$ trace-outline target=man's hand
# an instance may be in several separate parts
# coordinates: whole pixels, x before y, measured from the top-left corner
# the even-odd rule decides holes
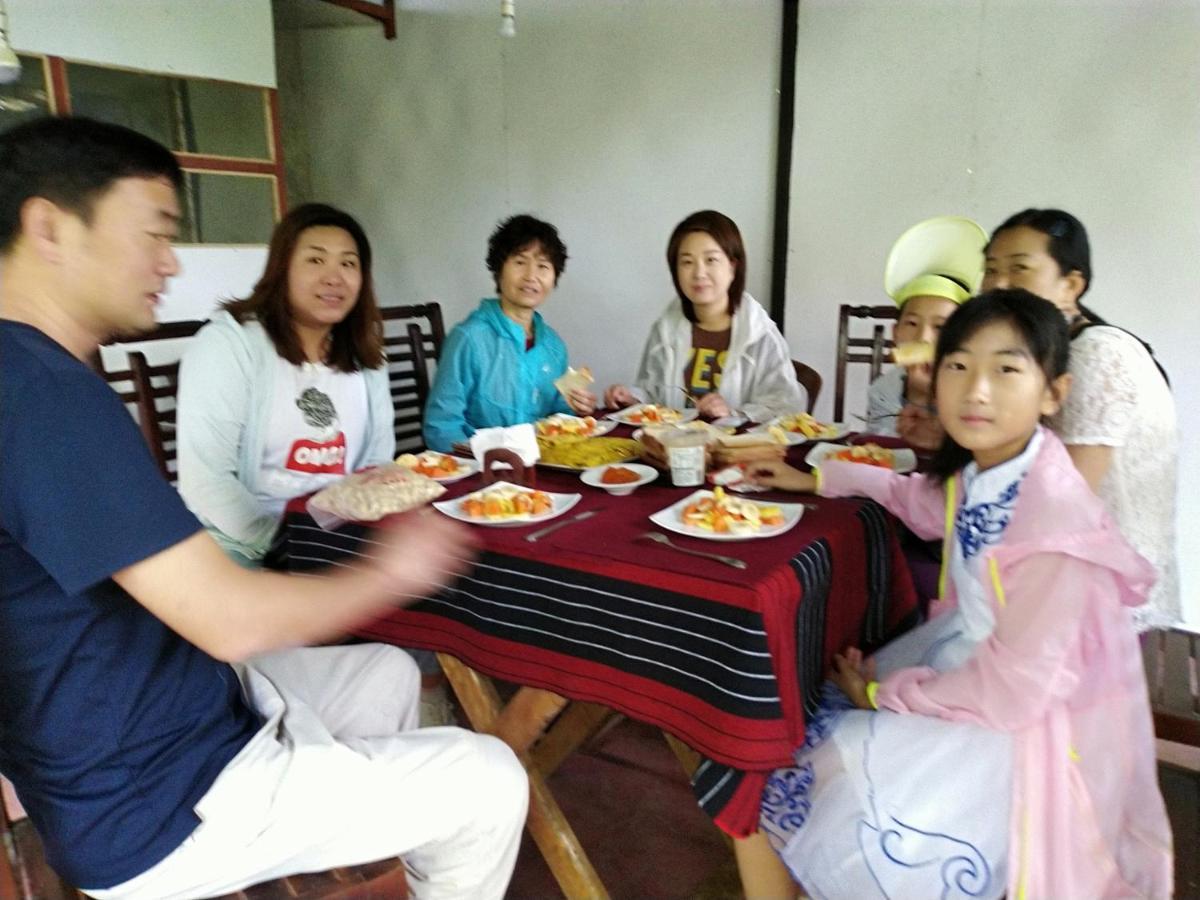
[[[422,509],[385,519],[372,536],[376,543],[376,552],[371,554],[376,573],[394,590],[396,602],[420,599],[429,596],[471,566],[478,549],[476,538],[468,527],[430,509]]]
[[[782,460],[761,460],[746,464],[746,476],[751,482],[767,487],[806,493],[815,493],[817,488],[816,476],[799,471]]]
[[[340,635],[396,606],[429,596],[471,565],[477,547],[468,528],[427,509],[398,516],[383,523],[364,546],[369,557],[354,565],[334,568],[308,577],[244,568],[233,562],[203,530],[164,550],[114,573],[114,580],[154,615],[187,640],[219,660],[234,662],[276,649],[325,641]]]
[[[936,450],[942,443],[945,433],[937,417],[936,413],[924,407],[913,404],[906,404],[897,417],[897,433],[911,447],[924,450]]]
[[[596,410],[596,395],[590,391],[582,388],[576,388],[570,390],[566,398],[568,404],[575,413],[580,416],[585,416],[590,415]]]
[[[700,416],[710,419],[716,419],[731,415],[731,410],[726,401],[720,394],[714,391],[700,397],[696,407]]]
[[[873,659],[864,660],[862,652],[857,648],[849,646],[844,654],[834,654],[834,666],[828,676],[859,709],[875,709],[867,695],[866,688],[868,683],[875,680],[875,664]]]

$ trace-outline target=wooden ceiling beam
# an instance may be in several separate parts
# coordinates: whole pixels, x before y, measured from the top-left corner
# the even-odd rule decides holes
[[[395,7],[395,0],[385,0],[381,3],[368,2],[368,0],[324,0],[324,2],[359,13],[379,21],[383,26],[385,38],[392,41],[396,36]]]

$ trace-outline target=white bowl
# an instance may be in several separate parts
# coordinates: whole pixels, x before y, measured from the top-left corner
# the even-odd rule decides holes
[[[621,496],[631,494],[636,488],[655,480],[659,473],[657,469],[647,465],[632,463],[612,463],[597,466],[584,470],[581,474],[581,480],[588,485],[606,490],[610,495]],[[619,466],[635,472],[639,475],[639,480],[621,484],[605,484],[600,480],[604,471],[613,466]]]

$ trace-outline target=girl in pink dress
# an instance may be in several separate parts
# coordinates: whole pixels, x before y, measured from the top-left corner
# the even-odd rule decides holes
[[[1150,709],[1130,608],[1142,603],[1154,579],[1153,568],[1129,546],[1074,466],[1060,441],[1039,423],[1058,410],[1069,388],[1067,329],[1053,305],[1021,289],[988,292],[963,304],[943,326],[935,363],[937,407],[946,436],[928,474],[905,477],[874,467],[833,461],[810,476],[776,463],[762,464],[755,476],[763,484],[836,496],[868,496],[883,504],[921,537],[946,542],[940,596],[929,621],[867,659],[854,647],[835,657],[835,669],[794,766],[776,771],[764,793],[759,832],[738,849],[747,885],[781,884],[778,859],[815,898],[975,897],[980,898],[1168,898],[1172,889],[1171,832],[1157,784]]]

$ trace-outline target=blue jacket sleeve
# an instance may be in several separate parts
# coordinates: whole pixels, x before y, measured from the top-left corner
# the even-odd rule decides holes
[[[538,413],[540,418],[554,413],[565,413],[574,415],[574,411],[552,382],[565,373],[568,366],[568,352],[565,344],[556,332],[547,327],[546,331],[547,343],[545,351],[551,374],[543,387],[546,408]]]
[[[476,388],[471,370],[470,359],[472,348],[470,340],[463,328],[455,327],[446,339],[426,406],[423,427],[426,445],[435,451],[450,452],[452,444],[466,440],[471,435],[466,420],[468,399]]]

